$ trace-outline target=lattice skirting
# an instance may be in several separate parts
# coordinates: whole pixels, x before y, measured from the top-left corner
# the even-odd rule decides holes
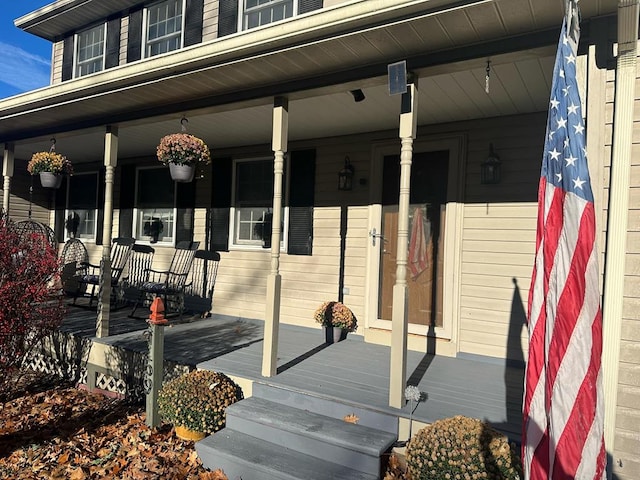
[[[127,375],[117,372],[113,372],[103,368],[91,365],[85,365],[81,367],[64,362],[41,353],[34,353],[24,365],[35,371],[58,376],[63,379],[74,379],[78,385],[84,385],[91,389],[97,389],[124,397],[134,401],[143,401],[145,396],[144,379],[145,372],[134,373]],[[189,366],[164,361],[163,384],[191,370]],[[90,375],[94,375],[94,382],[91,381]]]

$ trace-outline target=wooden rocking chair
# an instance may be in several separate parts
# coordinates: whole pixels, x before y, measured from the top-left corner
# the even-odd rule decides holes
[[[140,288],[142,284],[148,280],[155,252],[154,248],[148,245],[134,244],[130,255],[126,273],[122,280],[122,286],[123,300],[128,303],[132,303],[136,302],[140,294]]]
[[[196,250],[199,246],[199,242],[182,242],[176,247],[169,269],[162,271],[151,269],[147,269],[148,278],[139,286],[139,293],[129,317],[136,318],[135,313],[140,305],[150,301],[153,296],[161,296],[165,306],[165,314],[176,313],[182,316],[184,305],[184,292],[188,274],[192,264]]]
[[[213,295],[220,259],[220,254],[214,251],[198,250],[195,253],[184,295],[184,310],[199,314],[203,318],[209,316],[212,309]]]
[[[119,287],[120,278],[126,266],[132,247],[136,240],[132,238],[115,238],[112,243],[110,259],[111,267],[111,303],[116,305],[121,295]],[[85,273],[77,276],[79,287],[74,298],[73,304],[76,305],[76,300],[84,288],[84,296],[89,296],[89,307],[91,309],[94,299],[97,299],[96,292],[100,282],[100,265],[93,265],[85,262],[86,269]]]

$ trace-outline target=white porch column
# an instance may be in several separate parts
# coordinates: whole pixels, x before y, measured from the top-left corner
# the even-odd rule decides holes
[[[284,97],[276,97],[274,101],[273,118],[273,131],[272,148],[274,152],[274,186],[271,247],[271,269],[267,281],[265,322],[264,331],[264,342],[262,368],[262,376],[267,377],[276,376],[280,309],[281,285],[281,277],[279,273],[280,244],[281,238],[283,177],[284,167],[284,156],[287,150],[288,134],[288,100]]]
[[[417,123],[417,77],[412,77],[407,87],[407,92],[402,97],[399,131],[401,142],[400,169],[400,181],[398,223],[397,258],[396,282],[393,288],[392,321],[389,396],[389,403],[391,407],[402,408],[404,401],[404,392],[406,380],[407,337],[408,331],[408,292],[406,276],[407,272],[408,247],[410,183],[413,148],[413,141],[416,137]]]
[[[10,189],[11,179],[14,173],[14,145],[11,143],[6,143],[4,146],[3,169],[3,205],[2,207],[5,214],[9,215],[9,209]]]
[[[104,161],[105,169],[105,190],[103,236],[102,257],[101,261],[99,293],[98,298],[98,310],[96,330],[96,335],[98,338],[109,336],[109,328],[111,285],[111,266],[110,261],[112,237],[113,197],[114,169],[117,163],[118,145],[118,128],[114,126],[108,126],[105,135]]]
[[[614,445],[619,372],[620,342],[622,323],[627,231],[628,221],[630,164],[632,151],[633,123],[637,57],[637,48],[639,9],[639,0],[618,0],[618,52],[616,74],[610,183],[608,224],[606,246],[603,310],[603,334],[602,375],[605,403],[604,434],[607,451],[612,453],[615,449]],[[611,479],[611,465],[607,474]]]

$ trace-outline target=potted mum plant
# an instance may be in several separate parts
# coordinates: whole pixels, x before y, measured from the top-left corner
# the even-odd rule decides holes
[[[59,188],[64,174],[72,175],[73,169],[71,162],[64,156],[53,150],[46,152],[37,152],[33,154],[27,166],[28,172],[32,175],[39,174],[42,186],[46,188]]]
[[[329,301],[324,303],[314,312],[314,319],[321,324],[325,333],[325,339],[326,343],[336,343],[345,339],[348,332],[354,332],[357,328],[357,320],[354,314],[347,306],[340,302],[333,301]]]
[[[171,175],[173,180],[179,182],[191,182],[194,177],[196,166],[199,164],[209,164],[211,160],[209,148],[204,141],[199,138],[184,132],[164,136],[157,147],[157,159],[164,164],[169,166]]]
[[[225,411],[226,407],[242,399],[243,395],[240,387],[224,374],[216,372],[203,370],[193,370],[174,379],[163,385],[158,396],[158,407],[160,415],[165,421],[174,425],[177,436],[185,440],[200,440],[206,436],[223,428],[225,424]]]

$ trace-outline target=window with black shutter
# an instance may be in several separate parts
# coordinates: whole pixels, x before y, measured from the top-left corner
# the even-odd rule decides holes
[[[121,19],[119,17],[108,20],[107,24],[106,49],[105,68],[108,69],[119,65],[120,42],[121,26]]]
[[[129,15],[128,28],[127,51],[127,63],[133,62],[142,58],[142,30],[143,12],[142,8],[134,10],[130,11]]]
[[[74,52],[74,34],[64,38],[63,45],[62,75],[62,81],[66,81],[73,78]]]
[[[212,202],[208,221],[209,241],[210,249],[218,251],[228,251],[229,247],[229,226],[232,190],[231,188],[232,168],[232,158],[214,158],[212,161]]]

